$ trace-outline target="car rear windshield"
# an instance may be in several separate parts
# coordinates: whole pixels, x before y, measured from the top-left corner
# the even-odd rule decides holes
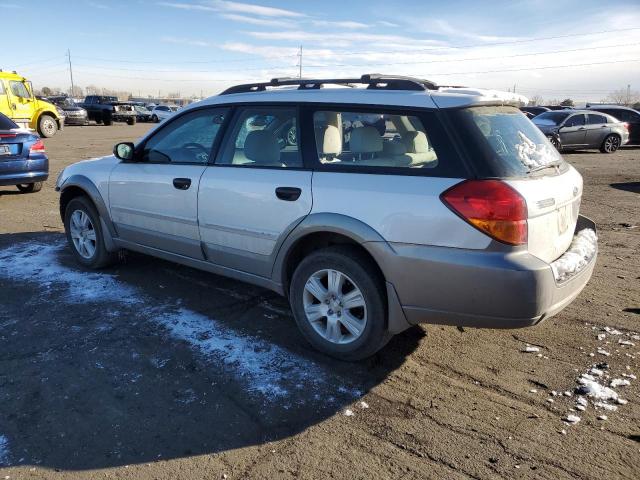
[[[18,125],[14,123],[14,122],[4,115],[0,113],[0,130],[9,130],[13,129],[18,128]]]
[[[481,106],[463,109],[458,112],[458,118],[462,121],[465,131],[461,132],[463,139],[469,134],[479,142],[474,145],[479,146],[485,157],[491,165],[490,171],[495,175],[504,176],[518,176],[525,175],[552,165],[564,166],[562,158],[543,133],[515,107],[501,106]],[[469,152],[473,157],[477,157],[480,152]]]
[[[542,125],[552,126],[561,124],[572,112],[568,112],[548,111],[550,112],[545,112],[535,117],[532,121],[537,124]]]

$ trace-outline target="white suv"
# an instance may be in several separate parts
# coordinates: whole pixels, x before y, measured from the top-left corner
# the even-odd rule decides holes
[[[312,80],[275,79],[268,83],[240,85],[180,111],[135,143],[116,144],[114,155],[68,166],[56,181],[67,238],[79,263],[96,269],[113,262],[119,249],[138,251],[268,288],[288,297],[299,328],[310,343],[323,352],[342,359],[361,359],[376,352],[395,334],[419,322],[477,327],[512,328],[534,325],[564,308],[577,296],[590,278],[598,252],[594,223],[578,214],[583,178],[563,160],[546,138],[513,104],[518,100],[503,92],[437,86],[423,79],[369,75],[354,79]]]

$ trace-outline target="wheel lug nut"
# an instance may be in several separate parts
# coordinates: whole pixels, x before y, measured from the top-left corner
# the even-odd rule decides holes
[[[332,311],[331,309],[327,311],[328,315],[332,315],[334,314],[333,309]]]

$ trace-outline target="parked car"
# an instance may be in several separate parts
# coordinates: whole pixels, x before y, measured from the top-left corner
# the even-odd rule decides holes
[[[628,124],[629,136],[629,145],[640,145],[640,112],[631,108],[614,105],[588,105],[589,110],[601,112],[611,116],[622,122],[626,122]]]
[[[156,105],[151,111],[151,120],[156,123],[166,119],[173,115],[178,109],[176,106],[160,105]]]
[[[530,119],[540,114],[550,110],[549,108],[540,106],[526,106],[522,107],[519,107],[522,112]]]
[[[136,113],[133,105],[128,102],[119,102],[116,96],[88,95],[80,106],[84,108],[87,112],[89,120],[93,120],[99,124],[110,125],[114,122],[125,122],[129,125],[134,125],[136,122]]]
[[[43,137],[53,137],[57,131],[63,129],[64,121],[53,104],[36,98],[30,81],[14,72],[4,72],[0,70],[0,112],[21,126],[35,130]]]
[[[50,96],[45,98],[51,103],[57,106],[57,108],[62,110],[64,114],[64,125],[70,125],[83,126],[88,124],[88,115],[85,109],[77,105],[73,99],[67,96]]]
[[[134,105],[134,108],[136,112],[136,117],[138,122],[147,122],[151,121],[151,111],[146,108],[145,106],[139,105]]]
[[[548,105],[544,107],[547,108],[550,110],[556,111],[559,110],[571,110],[575,108],[571,106],[555,105]]]
[[[474,327],[513,328],[534,325],[562,310],[579,294],[591,276],[597,253],[595,224],[578,214],[582,193],[582,177],[516,107],[518,100],[511,93],[438,86],[426,80],[365,74],[362,78],[337,80],[275,79],[270,82],[235,86],[216,96],[184,108],[136,143],[117,143],[112,156],[68,166],[57,179],[61,211],[70,247],[77,261],[88,268],[101,268],[116,260],[118,249],[130,249],[265,287],[288,297],[298,328],[314,347],[334,357],[351,360],[369,357],[397,333],[420,322]],[[363,84],[366,88],[319,88],[334,84]],[[295,142],[288,141],[292,125],[296,129]]]
[[[15,185],[21,193],[30,193],[40,191],[49,174],[49,166],[44,144],[38,135],[32,130],[21,128],[4,114],[0,113],[0,186]]]
[[[554,146],[560,151],[583,149],[599,149],[604,153],[613,153],[622,145],[626,144],[629,139],[628,125],[609,115],[586,110],[568,110],[564,111],[551,111],[540,114],[532,119],[533,123],[546,135]]]

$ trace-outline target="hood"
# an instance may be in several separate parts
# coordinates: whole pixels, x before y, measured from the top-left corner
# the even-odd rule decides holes
[[[84,111],[85,109],[81,107],[75,106],[63,106],[61,107],[65,112],[76,111]]]
[[[57,116],[58,114],[58,107],[54,104],[43,100],[37,99],[35,101],[39,109],[51,111],[53,113]]]

